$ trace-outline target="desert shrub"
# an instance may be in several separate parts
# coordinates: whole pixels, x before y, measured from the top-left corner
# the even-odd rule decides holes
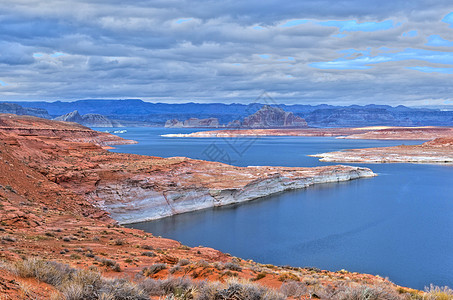
[[[185,266],[189,264],[190,264],[190,260],[186,259],[181,259],[180,261],[179,259],[178,265],[181,266]]]
[[[282,274],[278,277],[279,282],[280,281],[298,281],[300,280],[298,276],[290,272],[286,272]]]
[[[119,264],[115,261],[110,259],[104,258],[95,257],[95,260],[99,262],[100,262],[101,266],[103,266],[110,267],[113,271],[118,272],[122,271],[121,270],[121,268]]]
[[[124,300],[148,300],[149,298],[146,292],[142,289],[136,284],[125,279],[104,279],[103,284],[98,293],[105,299]]]
[[[142,269],[142,274],[145,276],[150,276],[155,274],[162,270],[166,269],[167,267],[167,265],[163,263],[156,263],[158,264],[154,264],[149,267],[146,267]]]
[[[15,262],[10,269],[14,274],[20,277],[27,278],[32,277],[49,284],[54,285],[58,285],[62,283],[65,279],[71,276],[74,270],[67,265],[62,264],[50,261],[46,261],[36,258],[30,258],[25,260]]]
[[[239,265],[239,264],[232,262],[228,262],[224,264],[224,267],[227,269],[234,271],[238,271],[238,272],[242,271],[242,269]]]
[[[56,287],[64,300],[137,300],[145,300],[149,299],[147,293],[137,285],[125,279],[107,279],[102,277],[98,270],[89,269],[91,270],[75,269],[64,264],[35,258],[31,258],[26,260],[16,262],[8,266],[9,270],[18,276],[23,277],[32,277]]]
[[[336,298],[340,300],[394,300],[405,299],[406,297],[397,293],[397,291],[391,289],[385,286],[376,286],[372,287],[368,286],[359,286],[355,287],[346,287],[341,291],[338,292]]]
[[[214,299],[230,299],[247,300],[252,299],[261,300],[276,300],[285,299],[285,296],[275,291],[256,284],[245,281],[241,281],[237,279],[233,278],[228,280],[225,288],[217,291]]]
[[[297,281],[287,281],[281,285],[280,290],[281,293],[288,297],[300,297],[309,293],[309,292],[306,285]]]
[[[7,185],[6,184],[5,189],[13,193],[17,193],[14,189],[14,188],[9,185]]]
[[[148,251],[144,252],[141,254],[143,256],[154,257],[157,255],[153,252],[151,251]]]
[[[182,269],[181,266],[177,265],[173,266],[173,267],[169,269],[169,273],[172,274],[181,270]]]
[[[197,262],[196,265],[198,267],[206,268],[209,267],[209,263],[208,262],[204,260],[201,260]]]
[[[280,300],[285,299],[284,295],[262,286],[245,281],[234,280],[230,280],[223,284],[218,282],[196,281],[184,277],[176,278],[170,277],[163,280],[146,279],[140,283],[139,287],[152,296],[166,296],[166,299],[183,299],[206,300],[225,300],[229,299],[240,300]]]
[[[124,245],[125,241],[124,243],[124,240],[120,239],[116,239],[114,242],[114,245],[119,246]]]
[[[425,288],[427,295],[426,299],[427,298],[430,300],[452,300],[453,298],[453,290],[446,286],[445,287],[441,287],[435,286],[431,284],[429,288]]]
[[[5,235],[7,236],[3,236],[2,235],[1,240],[11,242],[16,242],[16,238],[15,238],[12,236],[11,236]]]

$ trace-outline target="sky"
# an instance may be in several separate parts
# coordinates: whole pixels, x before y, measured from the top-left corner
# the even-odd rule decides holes
[[[453,105],[453,1],[437,0],[411,1],[339,0],[279,1],[257,0],[241,1],[181,0],[131,1],[109,0],[0,0],[0,100],[63,100],[108,98],[112,99],[137,98],[154,102],[208,102],[241,103],[252,102],[264,91],[278,103],[293,104],[381,104],[419,106],[424,105]]]

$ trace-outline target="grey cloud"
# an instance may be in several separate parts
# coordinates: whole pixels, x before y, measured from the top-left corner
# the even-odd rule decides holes
[[[56,1],[19,0],[12,2],[0,0],[3,9],[0,13],[0,79],[9,85],[0,87],[1,100],[37,99],[52,100],[90,98],[142,98],[155,101],[216,101],[237,102],[254,99],[263,90],[267,90],[280,102],[293,103],[297,102],[358,103],[371,102],[397,104],[412,104],[429,99],[448,99],[452,93],[451,75],[420,72],[409,67],[453,67],[449,65],[416,60],[393,61],[371,65],[369,70],[324,70],[311,67],[310,63],[333,61],[345,56],[344,49],[368,50],[373,57],[386,52],[399,53],[409,48],[450,53],[453,47],[435,47],[426,45],[430,35],[439,35],[446,40],[453,40],[453,28],[440,20],[453,10],[453,3],[446,1],[377,1],[344,0],[340,1],[295,1],[284,3],[277,1],[216,1],[160,0],[156,1],[82,0]],[[376,22],[391,20],[399,24],[391,29],[371,32],[353,31],[341,32],[338,28],[323,26],[317,23],[329,20],[356,20],[360,22]],[[310,19],[308,23],[291,27],[278,26],[290,19]],[[403,33],[416,29],[418,36],[404,38]],[[253,29],[257,25],[263,26],[263,30]],[[63,56],[52,56],[57,52],[63,52]],[[33,53],[41,53],[42,57],[33,57]],[[177,19],[188,19],[178,24]],[[270,55],[267,59],[258,55]],[[336,37],[341,33],[346,37]]]

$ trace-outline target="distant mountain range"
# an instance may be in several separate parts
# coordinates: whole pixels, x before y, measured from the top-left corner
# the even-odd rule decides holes
[[[93,114],[100,114],[110,120],[118,122],[126,126],[164,126],[165,122],[172,119],[185,120],[196,118],[200,119],[217,118],[220,124],[227,124],[236,120],[243,122],[246,117],[256,112],[264,105],[263,103],[243,104],[231,104],[211,103],[207,104],[195,103],[174,104],[145,102],[137,99],[128,99],[126,100],[82,100],[71,102],[11,102],[15,104],[22,106],[23,110],[15,108],[21,114],[41,114],[41,117],[54,118],[70,113],[77,110],[80,115]],[[344,127],[382,125],[407,126],[453,126],[453,111],[447,111],[438,109],[412,108],[401,106],[394,107],[386,105],[367,105],[363,106],[355,105],[348,106],[316,105],[283,105],[270,105],[280,108],[287,112],[292,112],[295,117],[303,118],[311,127]],[[13,113],[10,108],[0,103],[0,112],[6,111]]]

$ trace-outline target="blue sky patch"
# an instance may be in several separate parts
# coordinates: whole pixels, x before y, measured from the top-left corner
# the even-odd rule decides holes
[[[333,61],[311,63],[310,66],[321,69],[332,69],[357,70],[370,68],[369,64],[378,64],[384,62],[391,62],[413,60],[418,60],[426,62],[442,64],[453,64],[453,53],[418,49],[407,48],[404,51],[395,53],[384,53],[371,57],[368,51],[357,51],[353,49],[349,49],[340,51],[338,52],[346,54],[344,56]],[[354,58],[354,54],[362,54],[360,57]],[[442,68],[436,68],[439,72]]]
[[[0,80],[0,86],[7,86],[8,84],[3,81]]]
[[[187,18],[185,19],[179,19],[175,21],[177,24],[180,24],[191,21],[192,20],[194,19],[192,18]]]
[[[317,23],[324,26],[334,27],[338,27],[340,30],[340,32],[347,31],[359,31],[370,32],[382,30],[387,30],[395,27],[393,20],[388,20],[380,22],[367,22],[359,23],[354,20],[350,20],[346,21],[325,21]]]
[[[66,54],[60,52],[56,52],[51,55],[50,56],[55,58],[56,57],[65,56]]]
[[[404,37],[416,37],[418,34],[417,30],[410,30],[412,31],[405,32],[401,35]]]
[[[269,59],[270,57],[270,55],[266,54],[262,54],[258,55],[258,56],[264,59]]]
[[[453,25],[453,12],[452,12],[448,14],[442,19],[442,21],[451,25],[452,27]]]
[[[42,57],[44,55],[41,53],[35,53],[34,52],[33,57],[38,58]]]
[[[432,35],[428,37],[428,41],[426,45],[430,46],[445,47],[453,47],[453,41],[450,41],[443,38],[438,35]]]

